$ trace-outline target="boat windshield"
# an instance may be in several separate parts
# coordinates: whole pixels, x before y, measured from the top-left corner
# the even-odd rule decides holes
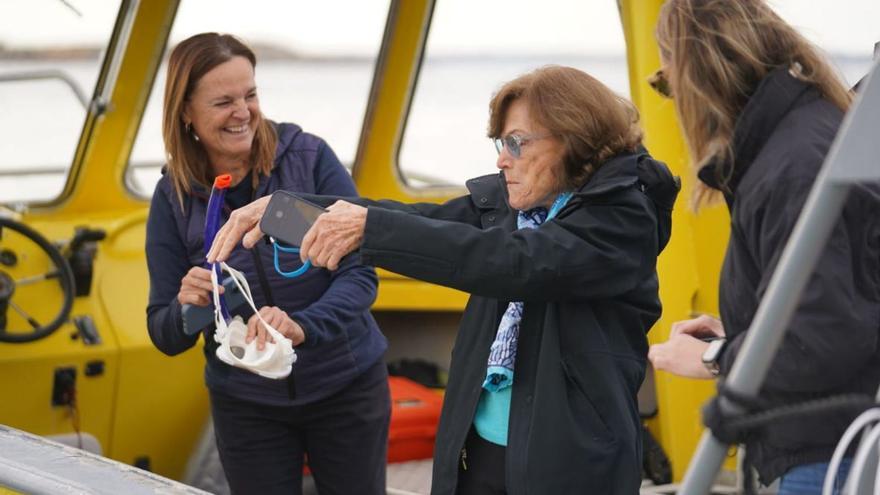
[[[389,7],[389,0],[326,0],[319,2],[311,0],[256,0],[247,2],[245,9],[240,1],[224,0],[183,0],[179,6],[168,44],[169,49],[190,36],[205,31],[224,32],[238,36],[254,49],[257,59],[256,80],[261,110],[266,117],[275,121],[297,123],[306,130],[327,140],[342,162],[350,168],[354,161],[371,85],[375,62],[379,52]],[[154,83],[130,159],[127,177],[128,186],[137,196],[146,197],[151,195],[164,163],[164,155],[161,130],[162,104],[167,68],[167,52]]]
[[[94,0],[35,0],[26,2],[0,2],[0,106],[3,110],[0,122],[0,203],[9,204],[51,200],[57,197],[63,189],[83,128],[89,102],[94,94],[98,76],[120,6],[120,1]]]

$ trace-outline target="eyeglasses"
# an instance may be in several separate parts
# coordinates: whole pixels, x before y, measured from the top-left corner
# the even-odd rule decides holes
[[[501,154],[502,150],[506,147],[509,153],[513,158],[517,159],[521,157],[521,150],[522,146],[527,144],[532,141],[543,139],[552,136],[552,134],[530,135],[520,135],[512,134],[507,136],[493,139],[497,152]]]
[[[665,75],[664,68],[660,68],[649,77],[647,81],[652,88],[661,96],[667,98],[672,98],[672,92],[668,80]]]

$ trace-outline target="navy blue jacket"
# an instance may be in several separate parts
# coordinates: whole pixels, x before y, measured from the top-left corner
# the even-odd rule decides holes
[[[288,381],[266,379],[247,371],[229,366],[216,358],[212,329],[205,331],[206,384],[212,390],[245,400],[269,405],[294,405],[312,402],[328,396],[339,390],[380,359],[388,345],[368,309],[376,298],[378,280],[374,269],[360,265],[355,259],[347,259],[335,273],[324,269],[312,269],[297,279],[285,279],[275,272],[271,248],[260,242],[255,248],[261,259],[275,303],[305,329],[306,341],[295,349],[299,357],[292,374],[296,388],[290,388]],[[194,266],[204,266],[203,228],[209,190],[194,183],[192,194],[185,197],[182,209],[168,175],[164,175],[156,186],[147,223],[146,250],[150,279],[150,297],[147,312],[150,337],[158,349],[168,355],[178,354],[195,345],[199,335],[190,337],[183,333],[181,311],[177,298],[183,276]],[[356,195],[353,181],[325,141],[292,124],[279,124],[275,165],[269,176],[261,176],[254,196],[259,197],[281,190],[344,196]],[[252,253],[239,246],[229,257],[229,265],[245,273],[258,308],[267,304],[258,277]],[[225,208],[224,218],[228,218],[229,209]]]

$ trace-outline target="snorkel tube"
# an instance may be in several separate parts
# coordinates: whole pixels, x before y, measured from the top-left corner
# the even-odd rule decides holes
[[[211,193],[209,198],[205,220],[204,233],[204,252],[208,253],[213,243],[215,237],[220,227],[220,221],[226,190],[231,186],[231,175],[227,174],[222,174],[215,178]],[[224,295],[219,293],[220,310],[223,318],[228,321],[230,317]],[[208,268],[214,270],[217,276],[220,280],[221,272],[219,264],[215,264]]]

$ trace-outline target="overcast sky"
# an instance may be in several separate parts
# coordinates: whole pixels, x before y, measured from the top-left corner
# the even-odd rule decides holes
[[[611,54],[623,53],[623,44],[616,2],[611,0],[438,0],[431,37],[433,53],[456,53],[461,50],[489,52],[523,52],[555,50],[565,52]],[[387,13],[388,0],[183,0],[175,24],[176,38],[210,29],[238,34],[251,42],[270,41],[311,53],[373,54],[377,45],[363,40],[378,38]],[[102,46],[116,15],[117,2],[105,0],[0,0],[0,42],[9,47],[62,46],[85,41]],[[806,36],[830,53],[869,57],[874,42],[880,39],[880,0],[770,0],[782,16],[801,29]],[[81,18],[66,3],[83,13]]]

